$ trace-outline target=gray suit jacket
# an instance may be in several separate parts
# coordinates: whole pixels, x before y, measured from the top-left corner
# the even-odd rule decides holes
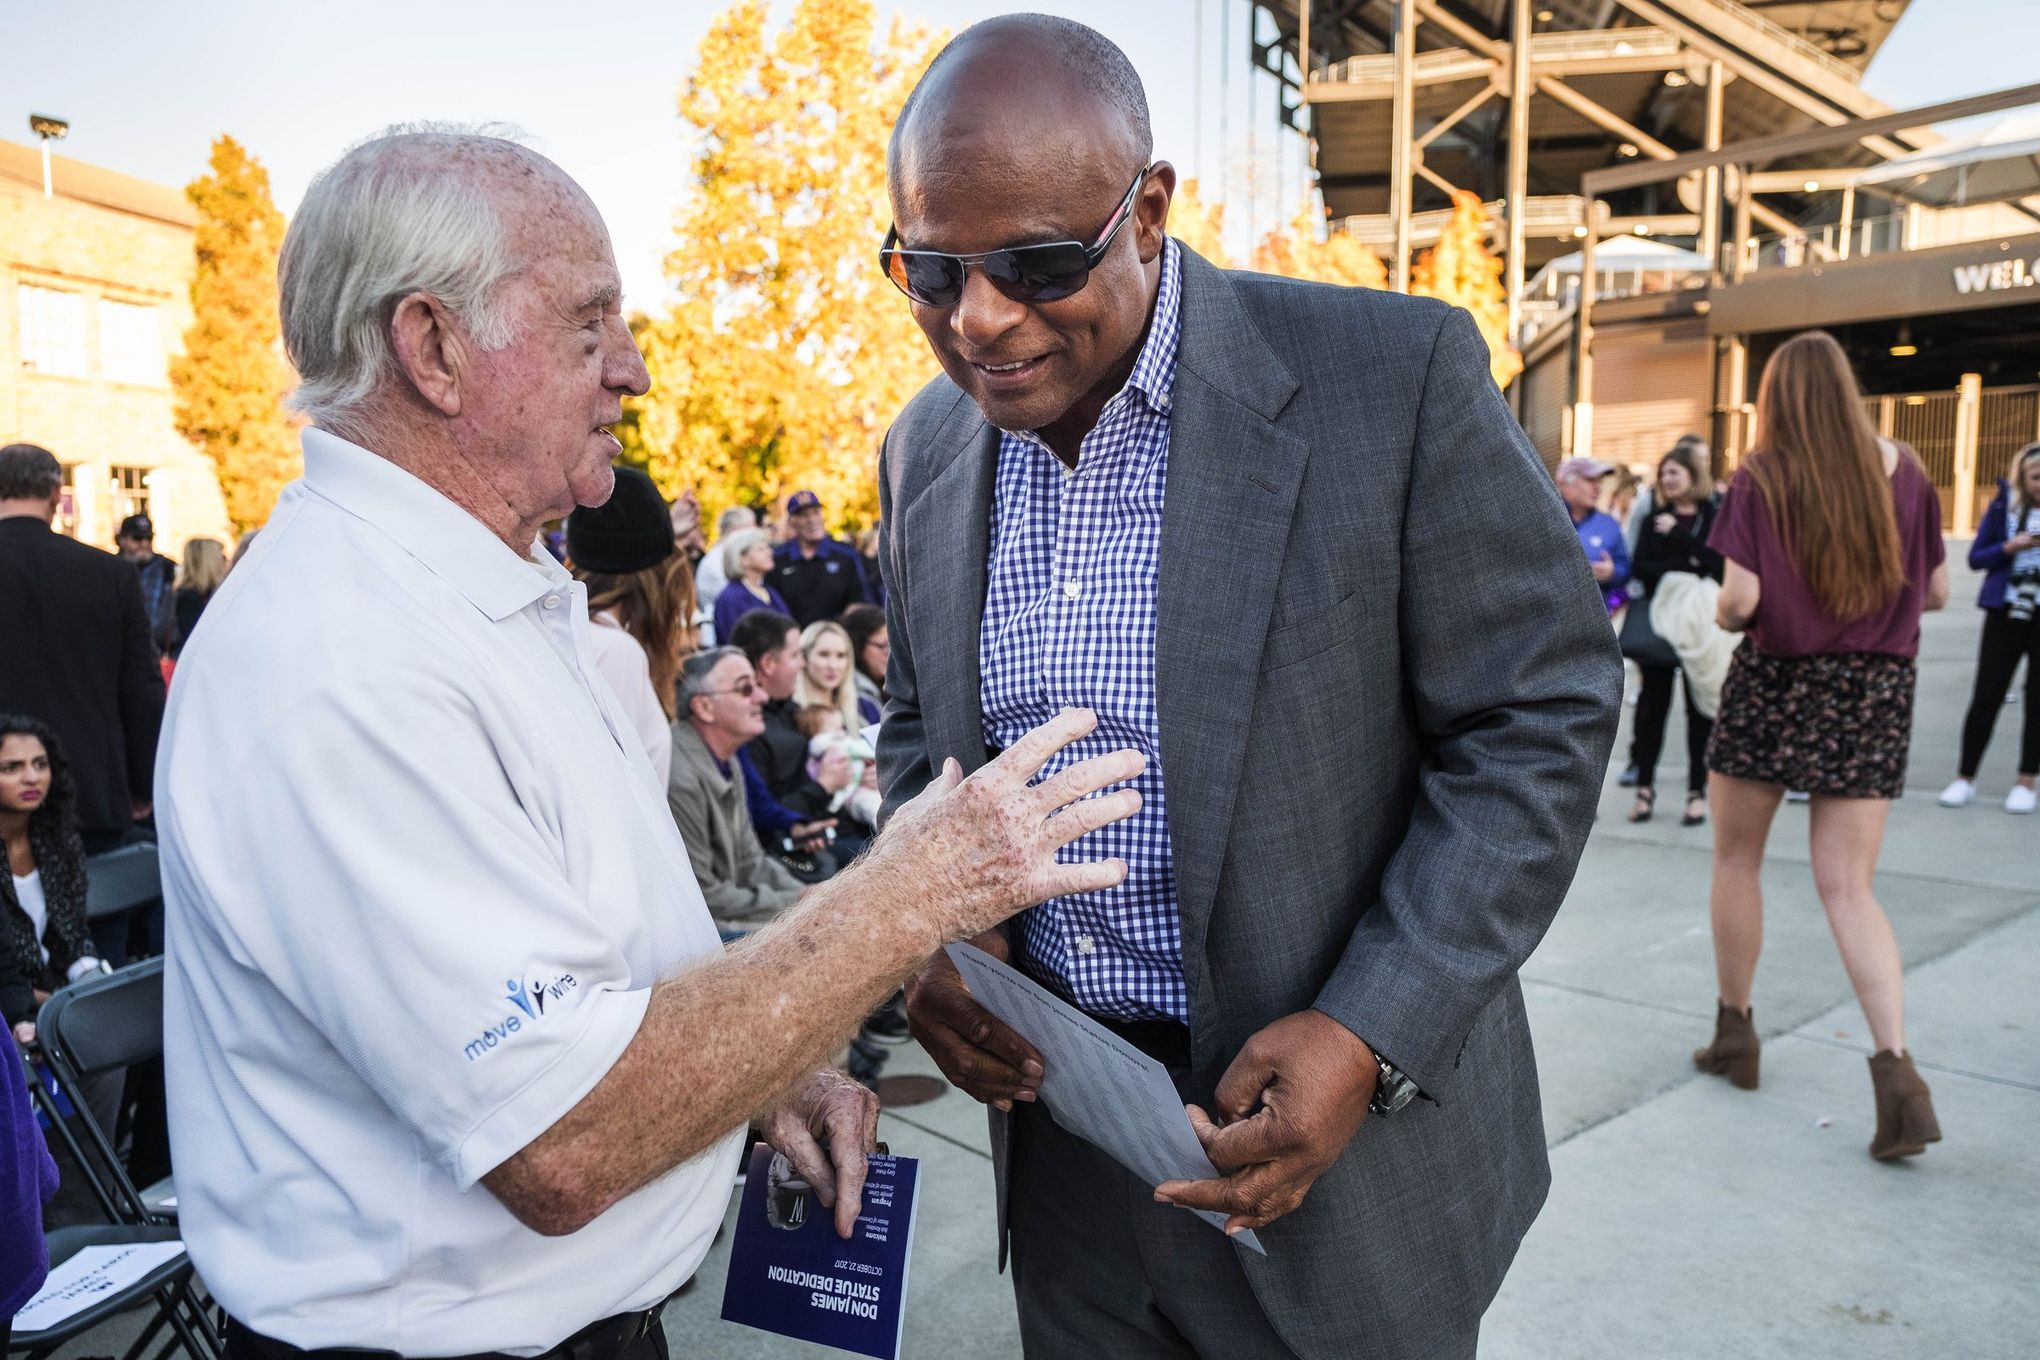
[[[1535,1068],[1516,972],[1549,925],[1577,867],[1617,722],[1621,664],[1599,595],[1552,482],[1489,378],[1487,350],[1467,314],[1432,301],[1218,270],[1187,251],[1160,559],[1155,667],[1198,1091],[1206,1097],[1249,1035],[1283,1015],[1314,1007],[1333,1016],[1414,1077],[1429,1099],[1367,1123],[1297,1211],[1261,1232],[1269,1256],[1241,1255],[1257,1298],[1302,1356],[1414,1356],[1467,1327],[1489,1302],[1549,1186]],[[946,756],[974,769],[985,757],[977,656],[998,435],[959,388],[939,377],[916,396],[889,431],[880,460],[891,665],[878,765],[889,808],[918,791]],[[993,1118],[1003,1224],[1004,1120]]]

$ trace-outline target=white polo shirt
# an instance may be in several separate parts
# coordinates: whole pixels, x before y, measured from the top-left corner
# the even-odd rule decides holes
[[[207,611],[207,626],[183,653],[163,729],[156,793],[167,916],[166,1065],[182,1234],[210,1290],[246,1326],[303,1348],[358,1346],[417,1356],[542,1351],[595,1320],[657,1303],[691,1276],[723,1215],[738,1159],[741,1129],[568,1237],[548,1239],[525,1228],[477,1181],[552,1125],[598,1083],[637,1033],[653,984],[722,949],[645,751],[592,661],[584,590],[538,548],[522,560],[449,500],[385,460],[317,429],[306,431],[304,472]]]

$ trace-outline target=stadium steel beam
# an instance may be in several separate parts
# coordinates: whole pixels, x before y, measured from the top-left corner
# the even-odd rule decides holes
[[[1687,12],[1696,7],[1688,0],[1616,0],[1648,23],[1674,34],[1700,54],[1730,67],[1736,74],[1800,112],[1828,126],[1838,126],[1885,108],[1866,93],[1816,66],[1777,41],[1769,43],[1761,58],[1722,40],[1666,7],[1672,4]],[[1866,136],[1862,144],[1881,157],[1890,160],[1919,148],[1879,136]],[[1773,70],[1791,73],[1789,79]],[[1712,7],[1725,18],[1726,11]]]
[[[1958,120],[2040,103],[2040,82],[1857,121],[1842,127],[1824,127],[1748,140],[1713,151],[1684,152],[1672,161],[1612,166],[1587,172],[1582,181],[1582,193],[1601,197],[1614,190],[1661,182],[1713,165],[1768,164],[1786,157],[1824,151],[1877,135],[1912,127]]]
[[[1495,86],[1489,84],[1441,119],[1415,140],[1415,145],[1421,151],[1453,128],[1499,93]]]
[[[1415,45],[1419,0],[1398,0],[1396,7],[1396,35],[1393,49],[1395,84],[1391,123],[1391,209],[1395,225],[1395,238],[1392,280],[1395,291],[1408,293],[1410,273],[1410,225],[1414,179],[1412,168],[1417,154],[1414,142],[1415,89],[1414,84]]]
[[[1534,0],[1511,0],[1512,38],[1509,67],[1509,118],[1506,193],[1507,240],[1505,249],[1507,308],[1507,334],[1512,345],[1519,342],[1525,271],[1524,205],[1527,198],[1529,103],[1531,86],[1529,52]]]
[[[1640,128],[1553,76],[1534,76],[1535,89],[1581,117],[1635,145],[1644,154],[1659,162],[1675,158],[1679,153]],[[1433,0],[1416,0],[1422,14],[1475,51],[1499,61],[1506,56],[1500,45],[1443,9]],[[1792,232],[1797,224],[1768,208],[1756,205],[1752,209],[1763,223],[1780,232]]]
[[[1549,76],[1533,76],[1535,89],[1581,117],[1635,145],[1644,154],[1658,161],[1671,160],[1679,154],[1647,132],[1556,78]],[[1417,7],[1423,14],[1473,49],[1499,61],[1505,56],[1500,46],[1437,5],[1436,0],[1417,0]],[[1790,220],[1761,205],[1754,205],[1753,210],[1761,221],[1779,232],[1792,232],[1796,226]]]
[[[1702,173],[1702,190],[1700,252],[1709,259],[1711,274],[1719,274],[1720,214],[1722,191],[1721,172],[1719,166],[1710,166]],[[1721,144],[1724,115],[1725,70],[1721,61],[1710,61],[1706,70],[1704,141],[1707,150],[1718,150]]]

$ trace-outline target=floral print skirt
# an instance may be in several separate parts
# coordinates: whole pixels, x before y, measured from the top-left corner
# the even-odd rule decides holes
[[[1747,638],[1736,650],[1720,698],[1718,715],[1706,755],[1707,769],[1733,777],[1782,785],[1791,790],[1841,797],[1896,799],[1902,796],[1908,759],[1916,676],[1913,658],[1871,653],[1846,653],[1783,657],[1762,653]]]

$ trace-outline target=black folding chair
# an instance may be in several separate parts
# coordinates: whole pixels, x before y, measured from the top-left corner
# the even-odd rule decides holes
[[[57,1324],[36,1331],[14,1330],[5,1348],[8,1355],[25,1352],[30,1360],[45,1360],[72,1339],[84,1335],[112,1317],[140,1307],[153,1307],[153,1316],[125,1353],[124,1360],[140,1360],[168,1325],[172,1332],[155,1356],[160,1360],[180,1345],[192,1360],[216,1360],[225,1353],[219,1336],[193,1291],[194,1271],[188,1256],[181,1250],[120,1289],[108,1291]],[[115,1247],[178,1241],[176,1228],[164,1225],[119,1224],[67,1227],[45,1234],[51,1268],[55,1270],[89,1247]],[[31,1069],[27,1074],[33,1088],[42,1089]]]
[[[155,901],[161,894],[158,848],[153,842],[136,842],[87,858],[87,919],[96,920],[128,911]]]
[[[167,1178],[139,1191],[132,1182],[113,1142],[115,1130],[102,1129],[83,1098],[85,1079],[160,1058],[162,1049],[163,961],[158,957],[61,989],[39,1010],[36,1043],[51,1071],[74,1105],[83,1139],[73,1136],[46,1087],[36,1082],[37,1098],[104,1210],[116,1224],[173,1225],[176,1219],[175,1179]]]

